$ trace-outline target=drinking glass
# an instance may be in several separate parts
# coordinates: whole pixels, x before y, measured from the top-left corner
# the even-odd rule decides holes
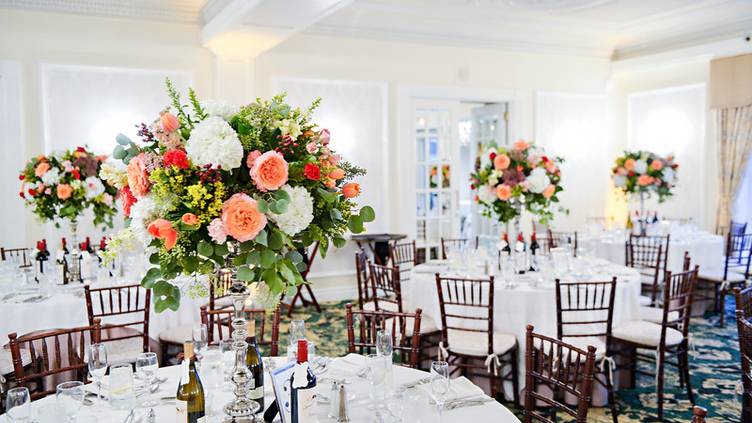
[[[223,339],[225,340],[220,340],[219,347],[221,355],[222,366],[224,370],[225,379],[229,381],[234,370],[235,362],[235,357],[236,353],[233,348],[233,340],[229,339]]]
[[[150,352],[139,354],[136,361],[136,367],[137,377],[143,381],[145,386],[147,399],[141,404],[145,407],[153,407],[159,404],[157,401],[153,400],[151,391],[155,375],[158,369],[158,362],[156,353]]]
[[[406,388],[402,387],[398,387],[393,391],[391,392],[386,402],[386,406],[390,414],[395,418],[395,422],[399,423],[404,422],[405,406],[408,401],[406,397]]]
[[[218,346],[208,346],[205,350],[203,359],[201,362],[201,376],[204,381],[206,387],[211,388],[217,388],[221,387],[223,379],[223,372],[222,353]]]
[[[192,329],[192,338],[194,342],[194,346],[197,360],[201,361],[203,357],[204,350],[208,344],[208,332],[207,325],[203,324],[198,324],[200,325],[195,325]]]
[[[19,387],[8,390],[6,400],[6,414],[9,419],[14,422],[27,422],[31,420],[31,406],[30,393],[26,387]]]
[[[130,409],[133,407],[134,390],[133,383],[133,371],[131,364],[125,363],[112,365],[110,368],[109,389],[109,394],[110,404],[112,408],[117,410]]]
[[[88,348],[88,355],[87,359],[89,372],[97,384],[98,392],[97,394],[99,399],[101,399],[101,381],[107,371],[108,365],[107,353],[105,345],[101,343],[90,344]]]
[[[72,422],[75,421],[76,416],[82,405],[85,393],[83,388],[84,384],[80,381],[72,381],[59,384],[56,388],[56,399],[58,407],[64,414],[68,421]]]
[[[386,374],[386,360],[384,356],[377,354],[371,354],[367,356],[367,368],[370,384],[370,396],[373,403],[367,408],[372,409],[379,408],[384,403],[385,397],[385,393],[383,385]]]
[[[376,346],[377,354],[384,357],[386,368],[386,374],[385,381],[388,387],[392,385],[393,377],[393,370],[392,366],[393,358],[392,332],[388,329],[377,331],[376,338]]]
[[[288,349],[287,355],[289,360],[295,360],[297,357],[297,341],[300,339],[305,339],[305,324],[304,320],[292,320],[290,326],[290,343]]]
[[[445,399],[450,387],[449,372],[448,363],[444,361],[433,361],[431,365],[431,391],[438,408],[439,415],[441,416],[444,407]]]

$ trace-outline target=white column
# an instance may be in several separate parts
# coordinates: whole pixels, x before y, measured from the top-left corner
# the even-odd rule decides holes
[[[215,71],[214,94],[215,98],[225,100],[234,105],[242,105],[247,104],[255,100],[255,60],[260,51],[252,38],[242,31],[237,31],[222,35],[204,45],[215,55]]]

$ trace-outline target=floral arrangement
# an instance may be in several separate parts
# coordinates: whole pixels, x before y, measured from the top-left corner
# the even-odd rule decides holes
[[[483,216],[498,218],[500,222],[505,223],[520,217],[523,207],[531,213],[537,216],[541,222],[545,223],[553,219],[552,205],[559,201],[556,195],[564,189],[560,186],[561,174],[559,166],[564,160],[557,157],[549,158],[542,149],[523,140],[519,140],[510,148],[492,146],[477,159],[475,172],[471,176],[471,189],[478,190],[474,200],[481,205]]]
[[[612,170],[612,177],[615,187],[627,194],[645,194],[649,196],[653,193],[657,194],[660,203],[673,195],[672,190],[676,184],[676,171],[679,165],[675,163],[673,155],[669,155],[664,158],[652,152],[642,151],[631,152],[625,151],[623,156],[618,157]]]
[[[168,79],[167,86],[173,109],[164,110],[154,123],[139,125],[140,145],[121,135],[112,157],[123,161],[125,168],[103,175],[117,190],[129,225],[108,244],[108,251],[129,245],[134,238],[155,251],[149,258],[151,265],[141,283],[155,292],[155,310],[179,308],[180,289],[174,281],[179,275],[213,275],[231,259],[238,279],[246,282],[255,298],[271,299],[264,306],[272,307],[283,292],[294,293],[295,286],[303,283],[300,271],[306,268],[298,249],[319,241],[319,250],[324,257],[330,245],[344,247],[346,231],[363,232],[365,223],[375,219],[373,208],[365,206],[358,210],[354,198],[360,194],[360,185],[352,179],[366,172],[343,160],[329,147],[330,133],[311,122],[311,114],[319,104],[318,100],[305,110],[288,106],[283,95],[237,108],[215,101],[199,102],[193,90],[189,91],[190,105],[184,105]]]
[[[19,195],[38,217],[44,222],[59,219],[74,221],[89,207],[93,209],[95,225],[105,224],[111,227],[113,217],[116,213],[114,198],[117,192],[114,188],[105,185],[98,175],[107,156],[97,156],[83,147],[79,147],[72,151],[57,152],[47,156],[40,155],[29,160],[20,173],[21,187]],[[54,224],[59,227],[59,221]]]

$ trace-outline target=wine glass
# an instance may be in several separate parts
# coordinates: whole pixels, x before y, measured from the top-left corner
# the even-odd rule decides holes
[[[31,403],[29,390],[25,387],[19,387],[8,390],[6,400],[6,414],[9,419],[14,422],[27,422],[31,420]]]
[[[201,324],[193,326],[192,331],[192,338],[194,342],[194,346],[197,360],[201,361],[203,357],[203,353],[208,344],[208,330],[206,324]]]
[[[76,416],[82,405],[84,397],[84,384],[80,381],[71,381],[59,384],[56,388],[56,400],[59,408],[64,414],[68,421],[72,422],[75,421]]]
[[[101,399],[101,385],[102,379],[107,372],[108,364],[107,353],[105,345],[101,343],[90,344],[88,348],[88,368],[91,375],[97,384],[98,392],[97,394],[99,399]]]
[[[450,384],[448,363],[444,361],[433,361],[431,364],[431,391],[438,408],[439,415],[441,416],[445,402],[445,398],[449,390]]]
[[[150,352],[139,354],[136,360],[136,370],[138,378],[144,381],[147,398],[142,405],[145,407],[153,407],[159,403],[152,399],[152,387],[155,375],[158,369],[158,362],[156,353]]]

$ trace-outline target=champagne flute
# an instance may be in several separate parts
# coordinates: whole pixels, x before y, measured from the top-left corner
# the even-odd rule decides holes
[[[136,361],[136,367],[137,375],[145,384],[147,399],[142,405],[145,407],[153,407],[158,405],[158,402],[152,399],[152,391],[151,393],[154,377],[158,369],[157,353],[149,352],[139,354]]]
[[[290,344],[288,348],[288,360],[295,360],[297,352],[297,341],[300,339],[305,339],[305,320],[292,320],[290,324]]]
[[[443,410],[446,396],[449,390],[450,385],[448,363],[444,361],[433,361],[431,365],[431,391],[438,408],[439,416],[441,417]]]
[[[76,415],[82,406],[84,395],[83,382],[79,381],[71,381],[59,384],[56,388],[56,399],[59,409],[62,410],[69,423],[75,421]]]
[[[208,346],[208,330],[206,324],[195,325],[192,329],[192,338],[194,342],[194,346],[197,360],[200,362],[202,360],[203,356],[204,349]]]
[[[18,387],[8,390],[6,400],[6,415],[12,422],[27,422],[31,420],[31,403],[29,390],[25,387]]]
[[[107,353],[105,345],[101,343],[90,344],[88,348],[88,368],[91,375],[97,384],[98,391],[97,395],[100,400],[102,398],[101,391],[101,385],[102,379],[107,372],[108,364]]]

